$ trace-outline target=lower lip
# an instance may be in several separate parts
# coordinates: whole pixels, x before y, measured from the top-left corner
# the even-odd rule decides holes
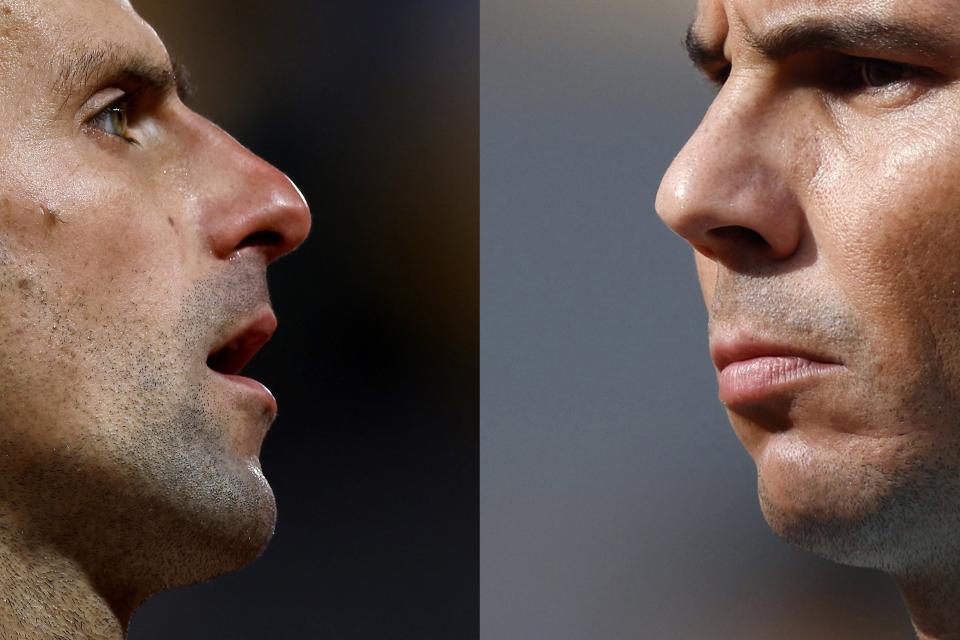
[[[837,372],[842,366],[837,364],[811,361],[800,357],[777,356],[775,357],[761,357],[729,364],[719,374],[719,398],[722,403],[730,408],[758,403],[771,398],[795,391],[800,387],[822,376]]]
[[[263,384],[251,378],[238,375],[230,375],[213,372],[218,376],[234,384],[244,387],[244,392],[251,392],[257,394],[265,403],[268,409],[271,413],[276,414],[278,409],[277,402],[271,391]]]

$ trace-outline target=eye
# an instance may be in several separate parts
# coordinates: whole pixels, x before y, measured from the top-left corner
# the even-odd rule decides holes
[[[870,88],[882,88],[912,78],[917,75],[916,67],[908,65],[884,60],[855,58],[855,67],[859,74],[859,81],[861,85]]]
[[[137,143],[130,135],[129,128],[129,96],[125,95],[100,111],[89,120],[88,124],[106,133],[123,139],[131,143]]]
[[[829,53],[819,59],[813,80],[832,95],[852,105],[867,108],[899,108],[912,104],[947,82],[948,78],[931,68],[892,60],[860,57]]]

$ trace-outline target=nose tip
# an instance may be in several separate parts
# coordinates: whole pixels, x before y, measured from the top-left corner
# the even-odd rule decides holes
[[[255,253],[267,264],[294,250],[305,241],[311,226],[310,210],[302,193],[287,175],[249,150],[209,120],[186,109],[181,123],[182,139],[189,145],[192,174],[196,180],[191,184],[198,194],[194,201],[197,207],[201,231],[213,256],[220,259],[227,259],[238,252]]]
[[[211,248],[217,257],[224,258],[241,251],[255,251],[260,253],[267,264],[295,250],[307,238],[311,225],[311,213],[303,194],[288,176],[258,157],[248,153],[241,164],[233,192],[224,199],[216,199],[208,208],[205,224]]]
[[[696,132],[665,173],[656,197],[656,211],[665,224],[684,239],[700,254],[734,268],[758,261],[782,261],[797,253],[803,234],[803,215],[798,199],[776,162],[750,143],[738,138],[719,139],[715,128],[708,136],[702,128]]]
[[[679,154],[673,161],[661,179],[655,199],[655,209],[662,222],[675,233],[687,240],[691,235],[689,219],[684,215],[684,209],[686,202],[685,185],[678,175],[678,164],[680,159]]]
[[[698,211],[692,190],[698,187],[697,181],[702,177],[697,175],[685,156],[688,151],[686,146],[672,163],[663,176],[656,197],[656,210],[660,218],[671,230],[689,243],[693,248],[711,259],[715,258],[715,252],[709,247],[708,239],[713,229],[722,227],[709,212]]]
[[[267,261],[269,263],[293,251],[301,245],[308,237],[312,222],[311,212],[305,197],[297,185],[287,176],[279,172],[277,191],[270,208],[272,220],[266,223],[279,237],[279,241],[275,244],[264,249]]]

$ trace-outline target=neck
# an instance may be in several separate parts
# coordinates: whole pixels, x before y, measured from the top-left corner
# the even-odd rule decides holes
[[[942,570],[921,575],[898,576],[897,581],[919,640],[960,640],[960,566],[952,570]]]
[[[27,538],[23,531],[4,522],[0,527],[0,629],[0,637],[36,640],[60,637],[81,640],[122,640],[126,635],[129,613],[118,612],[98,590],[81,566],[59,552],[55,546]]]

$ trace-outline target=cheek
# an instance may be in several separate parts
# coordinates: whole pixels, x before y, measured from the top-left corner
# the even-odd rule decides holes
[[[940,102],[909,110],[888,121],[876,118],[859,129],[859,135],[853,140],[845,140],[836,147],[845,149],[824,160],[816,185],[828,237],[836,240],[826,243],[827,258],[839,258],[865,288],[876,288],[878,293],[890,286],[910,287],[949,276],[939,270],[953,267],[955,262],[950,255],[960,234],[960,119],[955,115],[957,98],[940,98]],[[924,293],[926,286],[911,290],[915,295]]]
[[[74,198],[59,200],[63,220],[56,220],[40,212],[40,203],[24,195],[0,200],[0,309],[17,311],[0,314],[0,373],[4,363],[19,363],[16,370],[3,377],[8,384],[0,385],[0,397],[11,383],[64,391],[63,395],[49,390],[46,400],[30,404],[33,410],[51,411],[59,415],[74,411],[68,407],[72,396],[96,398],[101,392],[93,380],[110,380],[135,354],[153,349],[169,353],[180,311],[179,302],[195,278],[197,250],[187,250],[188,233],[183,228],[182,218],[173,226],[149,197],[135,198],[133,194],[90,181],[84,191],[77,191]]]
[[[45,265],[46,276],[75,297],[98,305],[111,314],[129,312],[118,307],[131,302],[160,309],[186,280],[185,272],[197,269],[196,261],[201,254],[194,245],[199,234],[190,231],[190,222],[183,205],[172,198],[164,199],[142,185],[122,185],[120,177],[93,175],[76,179],[74,186],[42,201],[23,194],[0,202],[0,222],[4,230],[3,236],[19,253]]]
[[[820,220],[818,244],[823,268],[861,316],[865,337],[863,364],[871,368],[877,380],[899,391],[901,403],[907,387],[914,386],[912,394],[954,396],[960,386],[960,193],[960,133],[944,122],[936,135],[923,135],[924,127],[911,128],[901,136],[864,136],[877,146],[861,146],[848,156],[826,165],[821,175],[830,177],[820,183]]]

